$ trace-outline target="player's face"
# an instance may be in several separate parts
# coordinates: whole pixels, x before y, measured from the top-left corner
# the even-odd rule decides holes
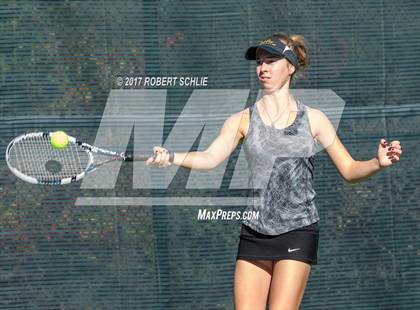
[[[294,67],[284,57],[268,53],[268,52],[262,49],[257,49],[256,56],[256,72],[261,85],[264,89],[271,90],[279,89],[283,87],[286,83],[290,81],[290,77],[294,71]]]

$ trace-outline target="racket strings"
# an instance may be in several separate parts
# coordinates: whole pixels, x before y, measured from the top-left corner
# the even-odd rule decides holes
[[[86,168],[89,164],[90,158],[87,152],[81,149],[73,143],[69,143],[64,149],[56,149],[51,146],[49,137],[43,136],[25,138],[15,143],[10,151],[10,163],[24,174],[38,179],[49,180],[57,180],[72,177],[84,172]]]

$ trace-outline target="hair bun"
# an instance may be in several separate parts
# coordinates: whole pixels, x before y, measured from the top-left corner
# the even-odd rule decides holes
[[[309,64],[309,57],[307,45],[305,38],[301,35],[296,34],[292,34],[288,35],[281,32],[277,32],[272,34],[285,43],[296,55],[298,59],[299,63],[299,69],[294,73],[292,77],[297,73],[302,76],[304,71]]]

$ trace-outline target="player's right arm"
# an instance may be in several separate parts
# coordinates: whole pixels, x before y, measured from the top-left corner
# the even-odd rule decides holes
[[[224,123],[216,138],[205,151],[201,151],[182,153],[175,153],[174,156],[173,164],[187,168],[197,170],[209,170],[214,168],[226,160],[238,144],[240,140],[244,137],[242,128],[245,120],[244,114],[246,110],[231,115]],[[151,164],[163,167],[170,165],[169,160],[169,154],[161,147],[155,146],[153,149],[154,153],[158,153],[154,162],[151,156],[146,162],[147,165]]]

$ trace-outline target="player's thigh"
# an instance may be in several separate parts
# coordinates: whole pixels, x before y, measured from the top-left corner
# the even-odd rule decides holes
[[[273,265],[273,271],[270,289],[269,302],[270,310],[285,309],[289,310],[298,309],[303,297],[304,292],[309,276],[311,268],[311,264],[296,260],[286,259],[275,261]]]
[[[252,260],[238,259],[236,262],[234,286],[234,296],[235,308],[236,310],[247,309],[266,309],[268,295],[272,274],[273,262],[268,260]]]

